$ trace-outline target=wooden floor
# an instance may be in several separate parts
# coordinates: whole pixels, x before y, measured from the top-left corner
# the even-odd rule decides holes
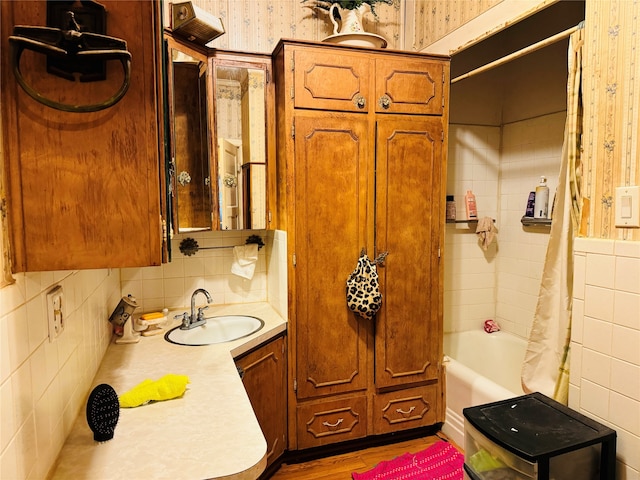
[[[415,453],[424,449],[441,439],[447,439],[441,434],[437,434],[442,436],[431,436],[397,443],[389,445],[374,447],[362,450],[314,460],[307,462],[288,465],[284,464],[270,479],[275,480],[346,480],[351,479],[351,472],[361,473],[372,468],[381,461],[388,460],[408,452]]]

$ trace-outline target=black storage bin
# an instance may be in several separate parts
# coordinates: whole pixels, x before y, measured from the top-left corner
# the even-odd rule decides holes
[[[609,428],[539,393],[526,395],[492,403],[467,408],[463,410],[465,421],[465,478],[475,480],[615,480],[616,431]]]

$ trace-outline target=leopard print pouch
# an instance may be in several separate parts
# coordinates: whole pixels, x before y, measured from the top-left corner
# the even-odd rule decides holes
[[[346,285],[346,294],[347,304],[350,310],[363,317],[371,320],[382,306],[382,295],[379,288],[379,280],[377,270],[377,265],[383,262],[386,257],[386,253],[381,254],[373,261],[369,258],[363,249],[360,255],[356,267],[347,280]]]

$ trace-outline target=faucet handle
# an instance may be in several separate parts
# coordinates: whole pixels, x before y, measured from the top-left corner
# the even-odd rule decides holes
[[[184,314],[176,315],[173,317],[176,319],[181,319],[182,321],[182,326],[183,328],[187,328],[189,326],[190,322],[189,314],[186,312],[182,313]]]
[[[203,311],[209,308],[208,306],[198,307],[197,318],[198,322],[199,321],[203,319],[204,316]]]

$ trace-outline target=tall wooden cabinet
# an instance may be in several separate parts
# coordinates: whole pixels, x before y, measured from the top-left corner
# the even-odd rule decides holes
[[[442,262],[449,69],[449,58],[284,40],[274,50],[278,132],[279,226],[288,233],[289,313],[289,448],[296,450],[443,422],[442,375]],[[345,283],[364,247],[371,258],[387,250],[385,265],[378,267],[384,305],[373,321],[355,316],[346,306]]]

